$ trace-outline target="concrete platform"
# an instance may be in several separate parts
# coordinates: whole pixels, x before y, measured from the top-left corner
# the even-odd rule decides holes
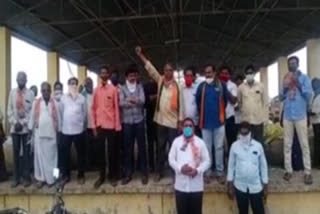
[[[165,178],[159,183],[153,183],[151,178],[148,185],[142,185],[140,179],[136,178],[130,183],[124,186],[120,184],[114,188],[107,182],[98,190],[93,189],[93,183],[97,177],[97,173],[88,173],[85,185],[78,185],[75,178],[65,187],[64,196],[67,209],[75,213],[120,214],[175,214],[175,204],[172,183],[172,178]],[[314,181],[313,185],[307,186],[303,184],[303,172],[295,173],[291,182],[286,182],[282,178],[284,172],[280,169],[270,169],[270,195],[266,204],[267,213],[278,214],[319,214],[320,208],[320,170],[313,170]],[[19,187],[15,189],[10,189],[10,182],[0,183],[0,208],[10,208],[18,206],[23,208],[33,213],[43,213],[49,210],[52,206],[54,189],[44,188],[39,190],[32,186],[28,188]],[[205,187],[204,203],[203,208],[205,214],[230,214],[237,213],[235,202],[228,199],[226,193],[226,187],[218,184],[215,180]]]

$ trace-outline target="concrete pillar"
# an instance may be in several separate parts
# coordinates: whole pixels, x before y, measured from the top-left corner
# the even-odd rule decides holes
[[[53,88],[54,83],[60,79],[60,75],[59,58],[59,54],[56,52],[48,52],[47,55],[47,78],[48,82],[52,85]]]
[[[79,85],[83,85],[85,80],[87,77],[87,67],[85,66],[78,66],[77,71],[79,83]]]
[[[282,56],[278,58],[278,71],[279,79],[278,77],[279,84],[278,82],[279,87],[279,91],[281,90],[283,82],[283,79],[286,73],[288,72],[287,57],[283,56]]]
[[[268,88],[269,90],[268,79],[268,71],[267,67],[262,67],[259,69],[260,77],[260,81],[264,86],[265,93],[266,93],[269,98],[269,92]]]
[[[307,65],[308,75],[312,78],[316,77],[320,77],[320,39],[311,39],[307,41]]]
[[[5,130],[8,130],[7,121],[7,109],[8,97],[11,87],[11,34],[9,29],[5,27],[0,27],[0,107],[5,119],[4,125]]]

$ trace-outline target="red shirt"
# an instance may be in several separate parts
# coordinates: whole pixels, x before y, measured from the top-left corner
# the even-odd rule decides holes
[[[94,128],[112,129],[117,131],[121,131],[120,115],[119,110],[119,101],[117,88],[110,84],[100,84],[95,90],[94,92],[91,110],[92,126]]]

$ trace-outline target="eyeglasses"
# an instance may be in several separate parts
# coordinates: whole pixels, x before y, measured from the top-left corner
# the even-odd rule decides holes
[[[190,124],[191,125],[188,124],[183,126],[184,127],[188,127],[193,128],[194,126]]]

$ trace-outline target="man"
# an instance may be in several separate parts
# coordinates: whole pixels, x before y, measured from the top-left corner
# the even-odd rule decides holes
[[[38,89],[36,85],[32,85],[30,88],[30,89],[34,94],[35,97],[37,97],[38,93]]]
[[[24,181],[24,186],[27,187],[31,185],[30,170],[30,145],[28,142],[28,124],[32,107],[32,104],[34,100],[34,95],[32,91],[26,88],[27,79],[27,75],[23,72],[18,72],[16,81],[17,79],[18,88],[13,89],[9,94],[8,105],[8,120],[11,127],[10,131],[11,133],[13,144],[14,162],[13,179],[12,188],[17,187],[20,183],[22,178]]]
[[[196,95],[196,100],[200,116],[199,121],[199,126],[201,129],[203,138],[207,146],[211,158],[212,160],[212,147],[214,147],[214,151],[215,165],[217,178],[219,183],[224,183],[224,157],[224,149],[225,127],[225,109],[227,102],[227,90],[226,85],[219,80],[217,73],[214,66],[209,64],[205,66],[205,73],[206,81],[200,84],[197,90]],[[209,170],[206,177],[206,183],[210,182],[210,176],[212,176],[212,172],[213,171]]]
[[[196,92],[198,87],[200,83],[196,78],[196,68],[193,66],[189,66],[191,67],[187,67],[184,71],[184,83],[182,86],[182,90],[183,98],[184,104],[183,102],[184,108],[185,118],[189,118],[193,119],[194,123],[198,124],[199,120],[199,116],[197,107],[196,98]],[[201,130],[200,130],[198,125],[196,125],[195,130],[197,136],[201,137]]]
[[[104,183],[105,179],[106,168],[105,157],[105,142],[107,138],[108,144],[108,150],[109,176],[110,182],[113,187],[117,185],[119,165],[118,160],[119,155],[120,151],[120,147],[119,142],[116,141],[116,132],[121,130],[119,107],[119,101],[117,88],[112,85],[113,84],[108,84],[109,79],[111,76],[111,72],[109,68],[105,66],[100,68],[100,75],[101,81],[100,85],[96,88],[93,97],[93,101],[91,111],[91,118],[93,129],[94,136],[97,137],[98,144],[97,147],[98,151],[97,156],[98,162],[98,166],[100,170],[100,176],[93,186],[97,189]]]
[[[61,99],[61,98],[63,95],[63,84],[60,82],[58,81],[54,83],[54,96],[53,96],[57,103],[59,103]]]
[[[234,109],[235,109],[235,124],[237,132],[238,134],[238,129],[240,122],[240,115],[238,101],[237,103]],[[241,74],[240,74],[235,77],[235,81],[237,88],[237,92],[239,87],[242,83],[243,83],[244,79],[243,75]]]
[[[143,63],[151,78],[152,78],[157,82],[158,86],[158,93],[156,110],[154,120],[157,124],[157,135],[158,141],[156,175],[154,179],[155,182],[159,182],[163,176],[164,172],[164,167],[166,159],[166,153],[167,142],[170,146],[178,133],[179,124],[183,119],[184,111],[183,101],[183,97],[180,89],[178,84],[174,78],[174,68],[172,64],[168,63],[164,65],[164,74],[162,77],[157,70],[152,64],[144,55],[140,46],[136,47],[136,48],[136,53]]]
[[[203,177],[204,173],[210,166],[210,160],[209,153],[203,140],[196,136],[194,122],[191,118],[186,118],[183,123],[183,134],[175,139],[171,147],[169,154],[169,164],[175,172],[175,182],[174,186],[175,190],[177,213],[180,214],[202,214],[202,202],[204,186]]]
[[[268,97],[265,91],[262,83],[257,82],[254,78],[256,74],[255,69],[253,65],[248,65],[245,69],[246,81],[238,87],[238,102],[241,122],[245,121],[250,123],[252,133],[252,137],[259,142],[263,143],[263,129],[264,125],[268,120]]]
[[[46,184],[50,186],[54,184],[55,180],[53,176],[53,171],[57,166],[58,159],[57,142],[57,134],[60,127],[60,116],[58,106],[55,100],[51,96],[51,86],[48,82],[44,82],[41,86],[41,91],[42,97],[37,99],[33,104],[31,116],[28,127],[29,127],[30,133],[34,135],[34,175],[37,182],[37,188],[42,188]]]
[[[4,117],[2,112],[0,108],[0,182],[5,181],[8,179],[8,174],[6,168],[5,157],[2,144],[6,141],[6,137],[3,125],[3,121]]]
[[[86,130],[86,159],[87,169],[90,169],[96,167],[94,163],[95,163],[95,161],[94,154],[95,156],[94,142],[93,127],[91,117],[91,111],[93,96],[93,82],[91,78],[87,77],[85,80],[83,89],[81,92],[84,97],[85,97],[87,109],[87,113]]]
[[[315,155],[315,162],[320,168],[320,157],[317,155],[320,154],[320,95],[320,79],[318,78],[314,78],[312,81],[312,86],[314,94],[311,104],[311,107],[310,112],[311,110],[310,116],[311,114],[310,120],[313,126],[314,138],[313,143],[314,141],[314,145]]]
[[[144,86],[144,91],[146,100],[145,104],[146,114],[146,125],[147,133],[148,153],[148,159],[150,173],[155,171],[155,148],[157,144],[156,129],[156,125],[154,121],[153,120],[156,106],[157,98],[157,84],[154,80],[150,79],[149,79],[147,83]]]
[[[85,148],[84,131],[86,127],[87,109],[87,105],[85,99],[82,95],[78,93],[78,78],[73,77],[68,80],[68,86],[69,88],[68,93],[62,96],[59,106],[60,114],[61,112],[62,128],[62,133],[60,146],[59,151],[61,154],[61,163],[62,183],[64,184],[70,182],[70,162],[71,148],[73,142],[76,149],[77,154],[78,176],[78,184],[83,185],[85,182]]]
[[[228,146],[228,151],[230,151],[231,145],[231,144],[237,140],[237,128],[235,122],[235,108],[237,100],[237,86],[230,78],[230,68],[226,66],[223,66],[220,70],[219,79],[227,85],[227,88],[229,92],[232,97],[232,99],[228,100],[227,106],[226,109],[226,135]]]
[[[305,175],[304,180],[305,184],[309,185],[313,183],[312,182],[310,152],[308,136],[307,119],[307,108],[309,103],[312,96],[312,91],[311,82],[308,76],[302,73],[299,69],[299,61],[298,57],[294,56],[288,59],[288,67],[289,71],[284,77],[283,81],[283,85],[280,92],[280,98],[284,103],[283,108],[284,118],[283,122],[284,130],[284,155],[285,169],[286,171],[283,178],[288,181],[291,179],[293,170],[291,161],[292,147],[294,134],[294,130],[296,130],[301,147],[303,156],[304,170]]]
[[[229,156],[228,171],[227,179],[228,183],[228,195],[230,199],[233,199],[235,194],[239,211],[239,214],[248,214],[249,206],[249,201],[251,206],[253,214],[264,214],[264,202],[267,198],[268,190],[268,168],[263,148],[261,142],[258,142],[252,138],[252,134],[250,130],[250,124],[247,122],[241,122],[239,130],[239,140],[238,140],[232,144]]]
[[[122,120],[123,127],[124,145],[124,154],[122,155],[124,166],[124,177],[122,181],[122,185],[128,184],[131,181],[133,173],[133,164],[132,160],[134,160],[134,146],[136,139],[138,144],[138,153],[140,169],[142,173],[142,184],[144,185],[148,183],[148,174],[146,152],[145,134],[144,119],[144,109],[145,97],[142,85],[137,83],[138,73],[138,69],[136,65],[130,65],[127,69],[125,73],[126,79],[126,83],[121,87],[120,92],[120,104]]]

